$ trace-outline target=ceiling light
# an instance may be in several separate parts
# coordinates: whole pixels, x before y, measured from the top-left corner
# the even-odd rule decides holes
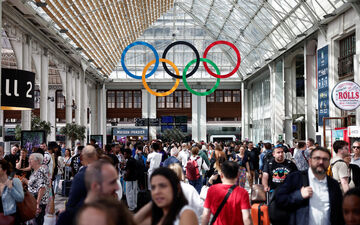
[[[60,29],[59,32],[62,33],[67,33],[69,31],[66,29]]]
[[[38,1],[40,2],[36,2],[35,5],[38,7],[46,7],[47,5],[47,3],[45,2]]]
[[[331,13],[327,14],[323,16],[325,19],[336,16],[336,13]]]
[[[299,34],[298,33],[297,38],[305,37],[306,35],[306,33],[301,33],[303,34]]]

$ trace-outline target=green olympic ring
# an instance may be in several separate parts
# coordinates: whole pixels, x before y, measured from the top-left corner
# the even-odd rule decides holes
[[[196,62],[197,60],[198,59],[193,59],[195,60],[190,61],[185,67],[183,72],[182,79],[187,90],[193,94],[200,96],[204,96],[208,95],[212,93],[216,90],[220,83],[220,78],[217,78],[217,81],[213,88],[205,92],[198,92],[193,90],[188,84],[186,80],[186,74],[190,66]],[[208,63],[214,67],[218,75],[220,74],[220,70],[219,69],[214,62],[208,59],[204,58],[200,58],[200,61]]]

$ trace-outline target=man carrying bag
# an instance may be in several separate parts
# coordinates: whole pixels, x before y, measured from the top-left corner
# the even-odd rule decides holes
[[[238,164],[234,162],[227,161],[222,164],[221,169],[221,175],[222,184],[217,184],[210,187],[207,194],[204,205],[204,209],[202,219],[202,225],[207,225],[210,219],[210,215],[213,214],[213,218],[210,225],[248,225],[252,224],[251,219],[250,212],[251,206],[250,208],[249,196],[248,192],[244,189],[236,185],[236,182],[238,178],[238,172],[239,168]],[[241,208],[241,214],[238,213]]]

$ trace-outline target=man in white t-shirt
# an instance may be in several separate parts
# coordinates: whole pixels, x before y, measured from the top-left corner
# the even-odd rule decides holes
[[[151,145],[150,150],[151,153],[150,153],[147,158],[147,165],[149,166],[148,173],[148,181],[150,181],[150,179],[152,172],[156,169],[160,167],[161,162],[162,158],[162,154],[158,152],[160,149],[160,147],[158,143],[155,142]],[[150,185],[148,185],[149,190],[151,189]],[[147,183],[150,184],[150,182]]]
[[[185,169],[187,162],[190,156],[190,153],[187,147],[187,145],[188,144],[184,143],[182,144],[182,148],[178,155],[177,159],[181,162],[183,169]]]
[[[330,164],[332,169],[333,179],[335,179],[339,184],[344,194],[345,193],[349,190],[349,178],[350,176],[346,162],[342,159],[346,158],[344,157],[349,154],[349,147],[347,142],[342,140],[338,140],[333,143],[333,147],[334,151],[336,154],[331,160]]]

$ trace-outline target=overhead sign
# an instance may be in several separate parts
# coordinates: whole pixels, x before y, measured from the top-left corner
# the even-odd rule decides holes
[[[1,81],[1,110],[30,110],[34,108],[34,91],[35,73],[28,71],[14,69],[2,68]]]
[[[124,129],[114,128],[113,131],[113,135],[116,136],[147,136],[147,131],[146,129],[142,129],[138,128],[134,129],[128,128],[130,129]]]
[[[318,78],[318,120],[319,126],[323,126],[323,118],[325,117],[329,117],[329,98],[328,77],[329,70],[328,65],[328,46],[326,46],[318,50],[317,54],[317,58],[318,66],[317,64]]]
[[[160,124],[160,119],[156,118],[136,118],[135,121],[135,126],[159,126]],[[148,124],[149,122],[150,120],[150,124]]]
[[[332,100],[336,107],[337,107],[343,110],[353,110],[360,106],[360,87],[357,83],[350,81],[343,81],[339,83],[333,88],[332,95]]]

